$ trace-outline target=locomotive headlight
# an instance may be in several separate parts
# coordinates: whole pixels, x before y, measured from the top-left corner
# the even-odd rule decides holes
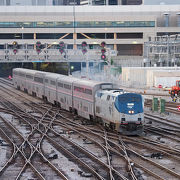
[[[134,114],[134,112],[135,111],[131,110],[127,112],[130,114]]]

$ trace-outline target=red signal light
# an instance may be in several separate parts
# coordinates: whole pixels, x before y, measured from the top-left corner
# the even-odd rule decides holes
[[[178,111],[180,111],[180,106],[178,106]]]
[[[36,49],[37,53],[39,54],[41,51],[41,49]]]
[[[102,60],[105,60],[106,59],[106,55],[102,54],[101,57]]]
[[[106,51],[107,50],[103,48],[102,50],[101,48],[101,52],[103,55]]]
[[[36,52],[39,54],[41,51],[42,45],[40,41],[37,41],[36,44]]]
[[[37,42],[36,43],[36,47],[40,47],[41,46],[41,42],[39,41]]]
[[[12,80],[12,76],[10,75],[8,76],[9,80]]]
[[[85,54],[87,51],[87,49],[82,49],[82,53]]]
[[[87,46],[87,44],[84,40],[84,42],[81,43],[83,44],[81,44],[83,48]]]
[[[59,49],[59,51],[62,55],[64,51],[63,49]]]
[[[101,42],[101,47],[103,47],[104,48],[106,44],[105,42]]]
[[[65,44],[62,40],[59,44],[59,45],[61,48],[65,48]]]
[[[84,43],[83,41],[81,45],[82,47],[82,52],[83,54],[87,53],[87,48],[86,50],[87,44],[84,40]]]
[[[62,55],[65,51],[65,44],[62,40],[59,44],[59,51]]]
[[[13,53],[16,54],[17,53],[17,49],[13,49]]]

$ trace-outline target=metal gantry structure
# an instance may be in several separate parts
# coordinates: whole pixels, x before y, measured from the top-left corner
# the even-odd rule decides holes
[[[85,42],[82,43],[82,48],[80,49],[68,49],[66,44],[62,41],[58,44],[59,43],[53,44],[46,44],[48,43],[43,44],[42,45],[40,41],[38,41],[34,44],[19,44],[15,41],[10,44],[4,44],[4,48],[0,50],[0,63],[5,62],[57,62],[82,62],[87,61],[86,59],[95,61],[105,61],[108,59],[106,58],[102,59],[101,54],[101,50],[99,49],[89,49],[87,43]],[[109,56],[115,56],[117,55],[117,51],[111,50],[110,51]],[[83,43],[87,44],[85,45],[85,47]]]
[[[180,66],[180,34],[174,34],[176,35],[172,35],[168,36],[169,35],[161,36],[157,36],[153,38],[149,37],[149,41],[144,43],[144,66]]]

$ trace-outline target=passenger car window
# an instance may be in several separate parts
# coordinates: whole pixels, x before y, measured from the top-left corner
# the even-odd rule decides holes
[[[53,82],[52,79],[50,83],[51,85],[55,85],[56,84],[54,80]]]
[[[58,82],[58,86],[63,88],[63,83]]]

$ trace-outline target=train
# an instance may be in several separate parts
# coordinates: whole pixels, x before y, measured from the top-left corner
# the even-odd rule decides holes
[[[98,122],[107,128],[111,129],[125,135],[141,135],[144,130],[144,102],[143,97],[139,94],[134,93],[126,92],[122,89],[118,89],[116,85],[110,82],[100,82],[91,80],[81,79],[75,77],[69,76],[53,73],[40,71],[21,68],[13,68],[13,83],[15,88],[19,90],[23,91],[31,95],[42,99],[47,102],[51,103],[65,110],[69,111],[90,121],[94,121]]]

